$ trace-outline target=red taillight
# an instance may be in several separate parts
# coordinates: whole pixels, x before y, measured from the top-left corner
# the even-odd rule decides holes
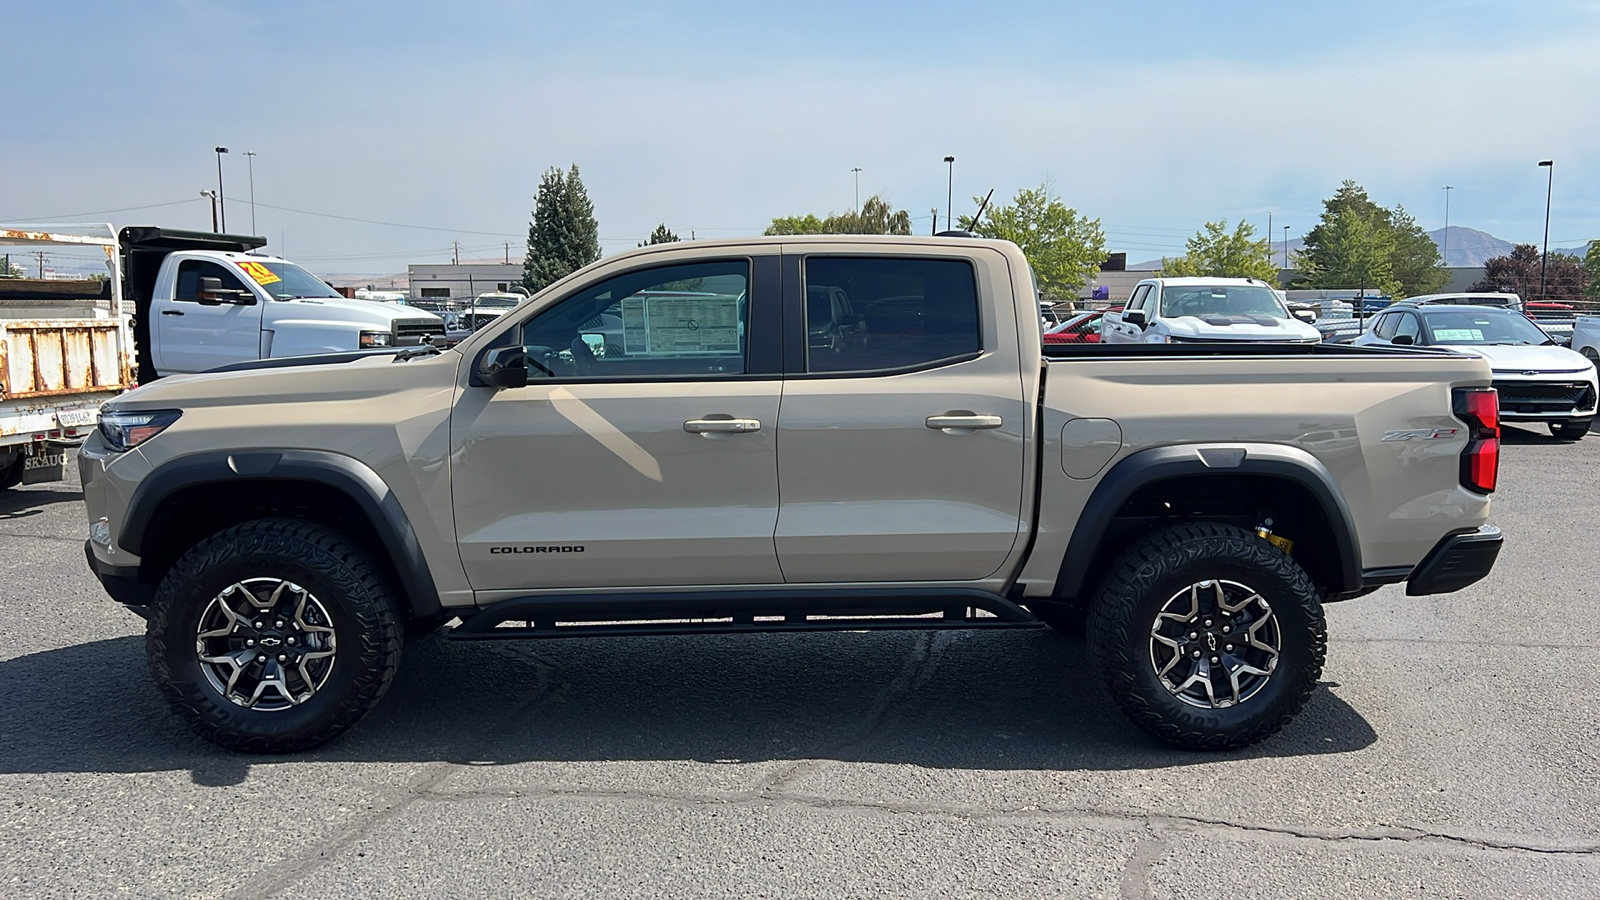
[[[1485,494],[1493,492],[1496,486],[1499,459],[1500,431],[1498,423],[1498,395],[1494,388],[1455,388],[1453,405],[1455,415],[1469,425],[1469,440],[1461,459],[1461,484],[1471,490]]]

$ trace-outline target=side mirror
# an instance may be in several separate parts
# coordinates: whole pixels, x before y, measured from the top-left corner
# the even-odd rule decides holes
[[[218,305],[225,303],[236,305],[255,305],[257,301],[255,295],[248,290],[228,289],[222,287],[222,280],[217,277],[202,276],[198,280],[197,301],[205,305]]]
[[[595,358],[604,358],[606,355],[606,337],[604,333],[581,333],[580,338],[590,351]]]
[[[1148,326],[1148,319],[1145,310],[1141,309],[1131,309],[1123,312],[1122,317],[1124,323],[1144,328]]]
[[[838,316],[838,324],[841,329],[855,329],[860,327],[865,323],[865,318],[862,314],[856,313],[845,313]]]
[[[1317,319],[1317,315],[1315,311],[1308,309],[1296,309],[1291,312],[1294,318],[1307,324],[1313,324]]]
[[[480,379],[488,385],[497,389],[524,388],[528,382],[528,366],[525,347],[502,347],[489,350],[484,356],[478,372]]]
[[[1391,341],[1392,345],[1403,346],[1413,346],[1415,342],[1414,336],[1407,334],[1401,334],[1394,337]]]

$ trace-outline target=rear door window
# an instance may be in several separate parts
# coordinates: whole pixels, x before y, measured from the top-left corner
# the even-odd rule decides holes
[[[975,273],[969,261],[960,260],[848,257],[810,257],[805,260],[807,371],[815,373],[871,372],[929,365],[973,357],[982,349]]]

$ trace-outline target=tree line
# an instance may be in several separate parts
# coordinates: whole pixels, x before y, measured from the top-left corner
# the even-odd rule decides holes
[[[1450,279],[1435,242],[1402,206],[1382,207],[1358,184],[1347,179],[1324,205],[1318,224],[1304,236],[1302,249],[1294,253],[1291,287],[1365,290],[1370,295],[1409,296],[1438,292]],[[1033,269],[1041,298],[1048,302],[1070,301],[1097,275],[1106,258],[1106,240],[1100,221],[1079,213],[1044,185],[1019,190],[1009,202],[984,209],[985,198],[972,198],[983,214],[959,218],[960,228],[982,237],[1009,240],[1019,245]],[[597,219],[575,164],[565,171],[552,167],[541,177],[529,230],[523,284],[535,292],[601,257]],[[1273,263],[1270,236],[1258,238],[1254,226],[1241,219],[1232,227],[1223,219],[1207,223],[1186,242],[1183,256],[1163,259],[1159,274],[1169,276],[1250,277],[1277,284],[1280,272]],[[775,217],[765,231],[767,235],[840,234],[910,235],[911,215],[874,194],[850,212]],[[1545,264],[1545,296],[1553,299],[1600,296],[1600,242],[1593,242],[1584,257],[1553,253]],[[1484,277],[1471,291],[1511,290],[1528,299],[1538,295],[1540,258],[1536,247],[1524,243],[1506,256],[1488,260]],[[641,246],[681,240],[662,222]]]

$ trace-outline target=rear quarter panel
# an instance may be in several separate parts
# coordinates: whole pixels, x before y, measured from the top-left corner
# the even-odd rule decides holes
[[[1459,486],[1459,458],[1466,444],[1466,427],[1452,415],[1452,387],[1489,385],[1490,369],[1482,360],[1374,352],[1371,358],[1288,355],[1277,357],[1078,358],[1048,361],[1042,417],[1043,450],[1039,531],[1034,550],[1020,578],[1030,596],[1048,594],[1077,520],[1100,478],[1125,457],[1144,449],[1181,444],[1262,442],[1298,447],[1316,457],[1330,471],[1352,514],[1364,569],[1415,565],[1445,533],[1486,523],[1490,500]],[[1062,427],[1076,418],[1113,419],[1120,430],[1121,446],[1092,477],[1069,478],[1063,464]],[[1453,438],[1384,442],[1384,434],[1398,429],[1459,429]]]

